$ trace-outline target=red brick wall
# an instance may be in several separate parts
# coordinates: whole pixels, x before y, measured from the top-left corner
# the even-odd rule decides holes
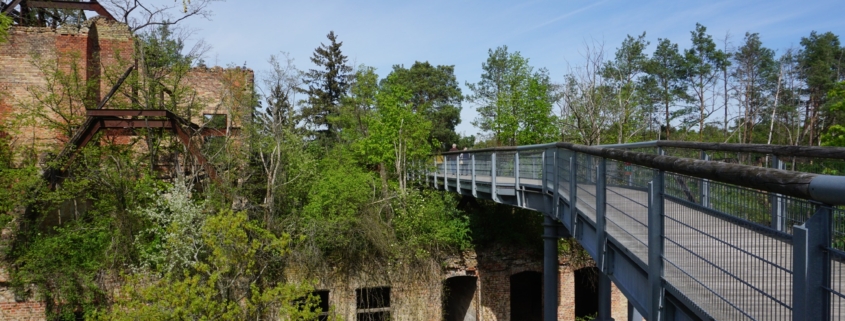
[[[40,65],[47,68],[56,68],[63,72],[69,72],[75,65],[80,75],[82,85],[90,81],[94,86],[88,92],[86,100],[73,102],[74,112],[83,116],[85,107],[93,107],[100,97],[111,88],[109,84],[114,82],[112,69],[124,70],[132,61],[134,41],[128,27],[119,23],[95,18],[85,22],[81,28],[64,27],[56,29],[41,27],[26,27],[12,26],[8,42],[0,45],[0,121],[15,138],[16,144],[31,144],[37,147],[55,146],[61,142],[65,135],[47,130],[45,124],[31,123],[24,126],[13,121],[13,114],[31,115],[31,109],[39,106],[32,93],[46,93],[48,83]]]
[[[197,67],[190,70],[184,77],[184,85],[196,93],[196,98],[200,103],[201,107],[190,115],[191,121],[198,124],[204,123],[203,114],[228,114],[227,121],[229,126],[238,127],[242,124],[242,117],[249,111],[248,106],[251,98],[254,80],[254,73],[251,69],[237,68],[227,68],[215,67],[211,68]]]

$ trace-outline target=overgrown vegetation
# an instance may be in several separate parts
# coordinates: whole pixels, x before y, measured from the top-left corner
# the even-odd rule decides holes
[[[628,37],[610,60],[599,46],[585,50],[586,64],[574,67],[558,85],[547,70],[530,66],[528,58],[503,46],[490,51],[480,82],[468,85],[481,116],[475,122],[488,137],[478,142],[455,132],[464,100],[452,67],[416,62],[409,68],[397,65],[381,80],[372,66],[349,66],[337,34],[328,33],[328,44],[317,47],[311,60],[316,68],[302,74],[285,53],[271,57],[262,90],[253,88],[240,69],[231,68],[221,75],[225,93],[219,101],[201,101],[185,79],[193,66],[199,65],[202,48],[187,49],[168,24],[138,22],[137,27],[156,26],[138,34],[133,58],[105,69],[104,79],[116,80],[130,64],[136,67],[106,107],[122,109],[166,109],[195,122],[205,106],[215,103],[227,119],[200,120],[202,126],[217,128],[241,127],[237,136],[192,139],[219,171],[220,182],[212,182],[178,139],[159,131],[138,129],[134,138],[118,139],[102,134],[72,159],[55,157],[84,122],[84,109],[97,105],[94,84],[82,74],[75,53],[31,59],[45,76],[45,86],[29,88],[33,101],[18,101],[17,111],[3,126],[0,147],[0,224],[5,225],[3,253],[16,295],[46,302],[50,319],[314,319],[317,298],[310,294],[320,278],[340,278],[386,271],[380,281],[424,279],[438,274],[443,257],[496,243],[539,248],[543,225],[539,214],[485,202],[462,204],[456,195],[423,189],[407,178],[430,162],[430,156],[456,144],[462,147],[545,143],[560,140],[589,144],[660,139],[845,146],[841,122],[845,108],[842,56],[838,37],[828,32],[801,39],[802,48],[776,59],[755,34],[748,34],[738,50],[720,50],[701,24],[691,33],[694,46],[682,53],[669,39],[661,39],[650,58],[646,36]],[[576,269],[593,263],[574,239],[561,240],[561,253]],[[0,14],[0,43],[11,21]],[[61,177],[44,177],[44,169],[63,169]],[[41,140],[36,131],[52,133],[57,139]]]

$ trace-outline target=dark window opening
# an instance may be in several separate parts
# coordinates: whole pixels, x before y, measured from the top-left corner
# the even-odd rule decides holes
[[[374,288],[364,288],[356,290],[356,307],[357,311],[356,318],[357,321],[390,321],[390,287],[376,287]]]
[[[575,314],[576,318],[587,318],[597,316],[598,308],[598,286],[597,286],[599,270],[595,267],[590,267],[577,270],[574,273],[575,289],[574,293],[575,305]]]
[[[518,273],[510,276],[510,292],[511,320],[534,321],[542,321],[542,273],[531,271]]]
[[[474,300],[477,294],[477,278],[474,276],[458,276],[444,280],[444,295],[443,320],[448,321],[473,321],[477,320],[478,310],[477,305],[477,301]]]
[[[203,114],[204,127],[211,128],[227,128],[227,114]]]
[[[320,312],[318,320],[321,321],[327,321],[329,313],[329,290],[324,290],[320,291],[312,292],[312,295],[318,296],[320,301],[317,307],[311,310],[316,312],[316,308],[319,308],[321,312]]]

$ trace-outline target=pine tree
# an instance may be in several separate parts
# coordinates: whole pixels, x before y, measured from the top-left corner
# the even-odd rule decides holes
[[[311,60],[318,68],[323,66],[323,69],[311,69],[304,76],[303,82],[308,87],[300,91],[308,95],[306,104],[302,111],[303,116],[307,123],[314,128],[319,135],[318,139],[330,139],[335,137],[331,118],[338,115],[340,101],[348,92],[352,76],[352,68],[347,64],[348,58],[341,53],[342,42],[338,42],[335,33],[331,30],[327,37],[330,41],[329,45],[321,44],[313,53]]]
[[[814,145],[818,143],[818,133],[822,131],[822,108],[827,102],[827,94],[843,76],[842,62],[845,57],[838,36],[830,32],[820,34],[814,31],[807,37],[802,37],[801,42],[802,49],[798,56],[798,60],[800,67],[800,77],[806,85],[803,94],[807,96],[803,128],[799,135],[799,142],[805,139],[808,145]]]
[[[705,121],[714,110],[707,110],[707,100],[712,96],[713,86],[716,83],[718,74],[728,63],[727,56],[723,51],[716,49],[715,43],[710,35],[706,34],[706,27],[697,23],[695,30],[691,32],[692,47],[685,50],[684,59],[686,63],[686,71],[689,76],[685,78],[692,91],[693,100],[697,103],[699,111],[698,119],[699,127],[699,140],[703,140],[703,136]]]
[[[686,98],[686,86],[680,81],[684,78],[683,65],[683,58],[679,52],[678,45],[673,43],[667,39],[658,39],[658,45],[652,57],[648,62],[646,66],[646,71],[649,75],[647,80],[650,84],[647,87],[649,91],[649,95],[653,103],[658,106],[662,106],[665,111],[665,139],[669,139],[670,135],[670,123],[672,118],[672,114],[670,110],[670,105],[674,104],[679,98]]]

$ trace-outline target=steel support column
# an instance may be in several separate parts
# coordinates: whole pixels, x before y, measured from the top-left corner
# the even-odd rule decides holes
[[[648,278],[650,289],[649,312],[648,310],[649,321],[658,321],[663,319],[662,313],[664,291],[662,278],[663,274],[663,243],[664,227],[663,223],[664,209],[664,170],[656,170],[653,180],[649,183],[648,208]]]
[[[606,238],[606,158],[598,158],[597,170],[595,179],[596,185],[596,218],[598,262],[596,262],[600,270],[598,284],[598,313],[595,321],[613,321],[611,314],[611,282],[607,272],[609,268],[605,259]]]
[[[630,301],[628,303],[628,321],[642,321],[643,317]]]
[[[701,184],[700,193],[700,203],[703,207],[708,208],[710,207],[710,181],[707,179],[702,179],[700,183]],[[710,161],[710,156],[703,149],[700,153],[700,160]]]
[[[769,193],[771,208],[771,227],[779,231],[786,232],[785,227],[785,204],[784,199],[782,195],[777,193]],[[776,155],[772,155],[772,168],[783,170],[784,168],[784,164]]]
[[[544,215],[544,232],[543,236],[544,244],[543,281],[543,321],[557,321],[558,296],[559,280],[558,243],[559,235],[558,228],[559,224],[549,215]]]
[[[578,164],[577,159],[577,153],[573,152],[570,158],[569,179],[570,179],[569,186],[569,202],[568,200],[570,219],[570,228],[571,226],[573,236],[577,236],[579,232],[576,228],[577,208],[577,168]]]
[[[476,168],[475,153],[471,154],[471,175],[472,193],[473,197],[478,198],[477,192],[476,173]]]
[[[793,314],[793,321],[825,321],[830,319],[830,295],[823,288],[830,288],[830,261],[827,251],[831,240],[830,232],[832,220],[830,207],[819,206],[814,215],[802,225],[793,227]]]
[[[502,203],[501,202],[498,197],[497,192],[497,178],[496,157],[497,153],[492,153],[491,156],[491,196],[494,201],[498,203]]]

